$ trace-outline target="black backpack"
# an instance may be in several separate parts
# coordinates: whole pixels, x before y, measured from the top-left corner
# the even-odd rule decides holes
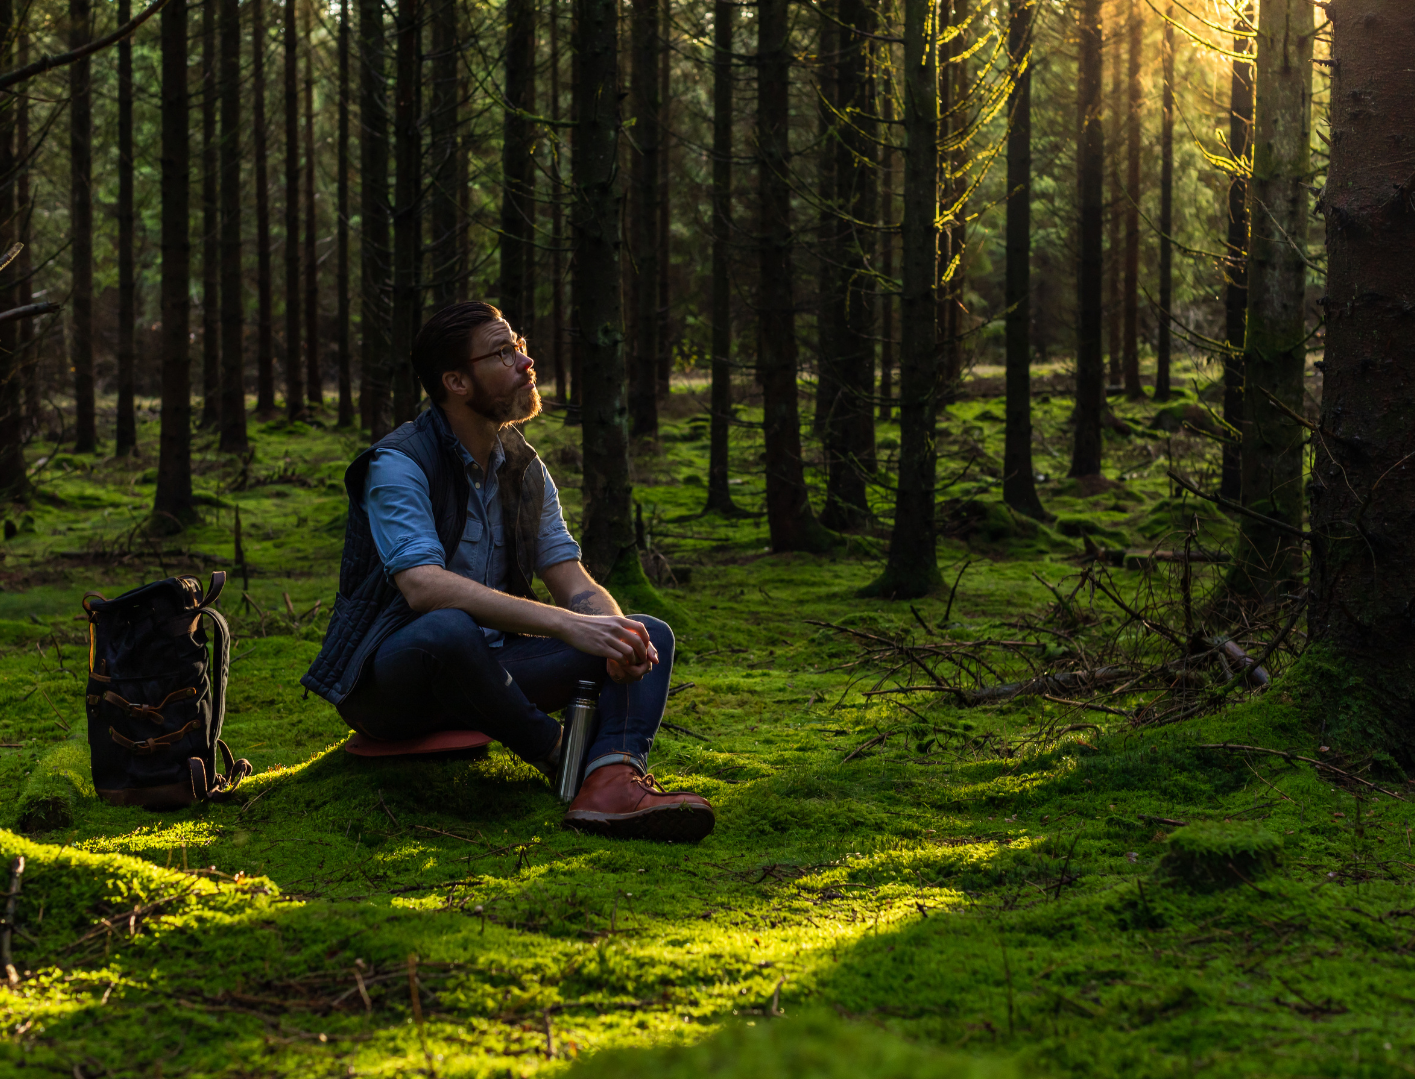
[[[252,768],[246,759],[236,760],[221,738],[230,655],[230,631],[224,617],[211,607],[225,584],[226,572],[216,571],[205,594],[195,576],[180,576],[145,585],[110,600],[91,592],[82,601],[90,622],[89,678],[86,699],[92,774],[97,795],[112,804],[161,809],[187,806],[203,800],[225,801]],[[211,619],[215,645],[209,658],[203,617]],[[215,759],[218,749],[225,763],[225,775],[218,774]]]

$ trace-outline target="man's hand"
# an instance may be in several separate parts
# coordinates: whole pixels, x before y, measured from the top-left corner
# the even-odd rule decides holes
[[[556,634],[582,651],[605,657],[607,671],[611,679],[619,684],[628,684],[642,679],[658,661],[658,656],[642,624],[623,617],[617,604],[609,592],[593,580],[578,561],[567,561],[547,568],[541,576],[559,607],[575,613],[594,623],[614,622],[621,634],[626,628],[633,638],[624,638],[634,650],[633,656],[615,655],[596,647],[588,647],[564,633]]]
[[[583,615],[571,613],[565,619],[564,627],[557,636],[580,651],[605,658],[609,675],[620,684],[640,680],[658,661],[658,656],[644,625],[622,615]]]

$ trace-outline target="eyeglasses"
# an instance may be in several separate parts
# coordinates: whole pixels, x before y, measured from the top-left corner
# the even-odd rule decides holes
[[[466,363],[470,364],[494,357],[499,358],[504,366],[510,367],[515,364],[517,356],[527,356],[527,343],[523,337],[518,337],[513,344],[505,344],[495,351],[471,358]]]

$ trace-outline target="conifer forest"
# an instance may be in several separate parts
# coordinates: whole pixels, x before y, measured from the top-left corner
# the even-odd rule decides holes
[[[0,1076],[146,1079],[341,1076],[973,1079],[1405,1076],[1415,1068],[1415,2],[1385,0],[0,0]],[[423,324],[466,300],[494,304],[533,369],[541,411],[514,426],[543,462],[591,585],[672,629],[667,702],[646,761],[654,782],[710,801],[716,825],[699,841],[656,842],[564,827],[555,776],[505,746],[372,755],[309,673],[349,628],[355,588],[421,611],[392,569],[356,570],[369,447],[443,415],[413,361]],[[164,630],[211,647],[210,677],[174,694],[107,668],[100,608],[123,592],[175,577],[230,634]],[[170,700],[189,693],[213,727],[181,807],[151,808],[100,782],[101,759],[157,769],[196,725],[163,727]],[[523,566],[528,601],[580,610]],[[487,539],[521,567],[523,520]]]

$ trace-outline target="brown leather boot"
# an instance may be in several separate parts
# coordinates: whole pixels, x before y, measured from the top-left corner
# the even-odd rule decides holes
[[[614,764],[598,768],[586,778],[563,820],[566,827],[605,836],[688,842],[695,842],[710,834],[716,824],[712,806],[700,795],[687,791],[668,792],[650,775],[640,775],[632,765]]]

